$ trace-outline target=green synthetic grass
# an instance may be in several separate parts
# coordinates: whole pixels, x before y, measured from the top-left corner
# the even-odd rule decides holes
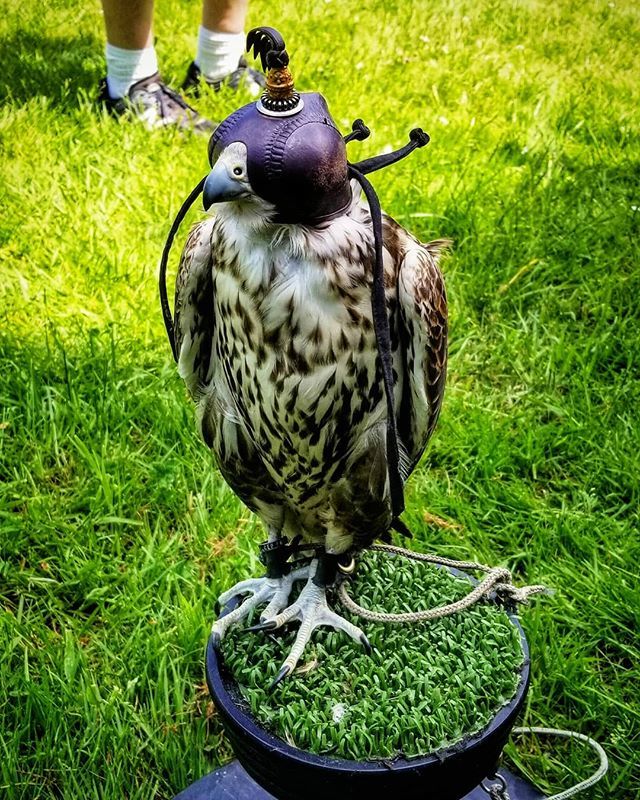
[[[279,637],[243,633],[237,627],[221,642],[224,664],[236,683],[242,705],[264,727],[293,746],[319,754],[355,760],[424,756],[457,744],[484,729],[502,707],[514,697],[519,684],[523,655],[520,634],[503,609],[486,601],[461,613],[428,623],[409,625],[372,624],[336,606],[336,611],[364,629],[373,649],[371,656],[343,634],[320,628],[297,670],[271,693],[268,688],[293,644],[296,631],[291,629]],[[394,613],[423,610],[458,601],[471,591],[469,581],[440,568],[377,552],[363,555],[348,593],[367,609]]]
[[[636,3],[615,1],[401,3],[378,0],[281,4],[251,3],[249,26],[268,23],[284,31],[299,88],[322,90],[344,131],[360,115],[375,132],[370,141],[349,146],[354,160],[403,143],[410,128],[421,124],[433,137],[429,147],[373,178],[385,208],[422,239],[450,236],[455,246],[445,268],[451,311],[450,377],[438,431],[408,490],[406,520],[415,533],[413,548],[510,566],[520,582],[550,584],[557,592],[527,613],[524,623],[532,651],[532,686],[523,722],[574,728],[600,739],[611,756],[611,772],[593,797],[628,800],[640,786],[638,680],[640,407],[639,234],[640,25]],[[194,433],[193,414],[170,358],[156,297],[156,269],[164,237],[181,200],[206,170],[205,142],[113,123],[96,112],[90,102],[104,67],[98,2],[0,3],[0,129],[2,204],[0,246],[0,795],[9,798],[167,798],[231,756],[203,685],[203,655],[216,595],[233,582],[258,572],[259,525],[226,488]],[[594,761],[577,748],[524,740],[508,755],[548,793],[590,772]],[[199,5],[159,0],[156,29],[161,66],[167,77],[179,83],[193,54]],[[219,118],[234,109],[239,98],[223,93],[201,100],[199,109]],[[457,527],[433,526],[428,515],[444,517]]]

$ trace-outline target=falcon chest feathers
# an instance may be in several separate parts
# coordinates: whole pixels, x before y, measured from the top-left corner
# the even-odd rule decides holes
[[[356,198],[346,214],[317,228],[269,223],[269,209],[251,199],[219,205],[215,217],[197,225],[187,241],[180,268],[176,305],[180,372],[196,401],[201,434],[215,454],[224,477],[251,509],[289,538],[300,535],[336,553],[366,546],[388,530],[391,520],[386,457],[386,407],[371,310],[373,240],[369,210]],[[446,298],[437,261],[441,243],[421,244],[385,215],[383,224],[386,301],[391,323],[396,409],[404,479],[420,457],[439,411],[444,383],[446,356]]]
[[[217,127],[208,146],[212,171],[194,190],[173,224],[161,265],[161,298],[166,325],[180,372],[195,402],[200,433],[215,454],[221,473],[236,493],[265,523],[269,540],[263,547],[266,576],[241,582],[219,596],[222,605],[237,595],[250,595],[240,606],[215,622],[212,631],[214,645],[255,606],[266,605],[254,630],[273,629],[297,620],[302,623],[292,650],[276,676],[274,685],[293,670],[315,627],[328,624],[369,647],[364,632],[329,608],[325,592],[355,553],[400,524],[404,482],[415,467],[436,424],[444,390],[447,348],[447,306],[438,260],[444,242],[420,243],[380,209],[377,197],[365,174],[393,163],[429,141],[419,128],[401,150],[354,164],[347,162],[345,142],[369,135],[361,120],[344,139],[332,120],[324,98],[316,93],[298,94],[294,89],[282,36],[271,28],[259,28],[249,33],[248,41],[267,69],[267,90],[261,99],[238,110]],[[187,206],[200,193],[213,215],[193,228],[183,252],[176,285],[174,327],[163,284],[169,245]],[[293,569],[289,563],[294,543],[311,555],[309,565]],[[288,600],[295,581],[307,580],[295,602]]]

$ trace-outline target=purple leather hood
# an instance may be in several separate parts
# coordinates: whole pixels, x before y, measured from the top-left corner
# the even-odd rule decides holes
[[[325,99],[319,93],[303,93],[304,108],[298,113],[287,117],[267,116],[258,110],[255,102],[242,107],[225,119],[214,132],[209,143],[209,158],[212,165],[225,147],[234,141],[246,144],[248,156],[248,176],[255,194],[275,204],[278,211],[277,221],[283,223],[316,224],[341,214],[349,207],[351,200],[345,143],[330,114]]]

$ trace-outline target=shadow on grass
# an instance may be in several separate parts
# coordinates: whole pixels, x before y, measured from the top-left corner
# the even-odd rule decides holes
[[[97,38],[85,35],[69,36],[38,36],[26,31],[19,31],[0,39],[0,49],[3,54],[3,66],[0,76],[0,102],[24,103],[37,96],[47,97],[54,106],[78,106],[78,89],[84,89],[91,95],[97,94],[97,79],[95,67],[102,55],[103,43]]]

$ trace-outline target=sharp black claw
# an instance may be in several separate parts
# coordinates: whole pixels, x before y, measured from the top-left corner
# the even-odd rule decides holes
[[[218,616],[219,618],[221,610],[221,606],[218,600],[216,600],[214,604],[214,612],[217,618]]]
[[[278,684],[291,672],[291,668],[287,665],[284,665],[279,671],[272,683],[270,685],[268,690],[269,692],[273,691]]]
[[[220,649],[222,638],[219,633],[213,632],[211,635],[211,641],[213,649],[217,651]]]
[[[276,628],[277,624],[274,620],[267,620],[267,621],[259,623],[255,625],[245,628],[243,632],[258,632],[263,631],[272,630]]]
[[[372,653],[372,647],[368,639],[365,634],[361,634],[360,641],[367,655],[371,655]]]

